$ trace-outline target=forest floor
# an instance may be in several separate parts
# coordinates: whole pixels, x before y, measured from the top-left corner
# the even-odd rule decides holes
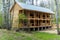
[[[35,31],[31,32],[27,32],[19,31],[21,32],[9,31],[4,29],[0,29],[0,40],[60,40],[60,35],[54,34],[43,32],[35,32],[37,31],[33,32]]]
[[[57,34],[57,29],[51,29],[49,30],[45,30],[39,32],[44,32],[53,34]]]

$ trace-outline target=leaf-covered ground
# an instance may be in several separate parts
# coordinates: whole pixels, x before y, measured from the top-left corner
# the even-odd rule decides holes
[[[0,30],[0,40],[60,40],[60,36],[55,34],[51,34],[42,32],[27,32],[29,33],[25,32],[19,32],[9,31],[1,29]]]

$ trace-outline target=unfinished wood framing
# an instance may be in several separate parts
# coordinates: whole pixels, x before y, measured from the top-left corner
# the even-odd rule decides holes
[[[44,27],[51,26],[51,22],[50,24],[51,20],[50,15],[51,17],[51,15],[47,13],[40,12],[28,10],[21,10],[25,12],[24,13],[27,17],[29,25],[30,26],[28,28],[28,25],[26,25],[28,29],[29,28],[33,28],[38,27]],[[23,28],[25,27],[20,27]]]
[[[12,28],[14,27],[19,28],[30,28],[31,30],[31,28],[35,30],[36,29],[40,30],[40,29],[44,30],[43,29],[51,28],[52,26],[52,21],[51,23],[52,19],[51,16],[52,18],[52,14],[45,12],[33,10],[24,9],[21,7],[20,7],[16,2],[11,10],[10,9],[11,17],[13,15]],[[20,25],[19,20],[19,14],[22,14],[20,13],[24,13],[28,20],[27,23],[28,24],[22,23]],[[17,21],[17,22],[16,23],[16,21]]]

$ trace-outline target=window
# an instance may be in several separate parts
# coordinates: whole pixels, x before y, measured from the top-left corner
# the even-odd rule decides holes
[[[34,26],[34,20],[30,20],[31,26]]]
[[[34,26],[34,24],[31,25]]]
[[[45,23],[45,20],[43,20],[43,23]]]
[[[39,17],[40,19],[40,14]]]
[[[19,13],[22,13],[22,10],[19,10]]]
[[[38,26],[38,20],[36,20],[36,26]]]
[[[31,14],[30,12],[30,16],[33,16],[32,12]]]
[[[45,17],[45,15],[42,16]]]
[[[39,16],[37,12],[36,13],[36,17],[40,18],[39,17]]]
[[[46,16],[49,18],[49,15]]]
[[[45,15],[43,15],[43,19],[45,19]]]
[[[50,21],[47,21],[48,25],[50,25]]]
[[[30,15],[33,19],[34,18],[34,14],[32,13],[30,13]]]
[[[30,23],[34,23],[34,21],[32,20],[30,20]]]
[[[47,23],[50,23],[50,21],[47,21]]]

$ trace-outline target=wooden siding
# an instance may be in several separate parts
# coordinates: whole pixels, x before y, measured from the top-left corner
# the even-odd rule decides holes
[[[12,28],[17,28],[18,26],[19,21],[18,18],[19,10],[23,10],[22,9],[18,4],[15,4],[13,8],[10,12],[11,14],[11,19],[13,19],[12,22]]]

